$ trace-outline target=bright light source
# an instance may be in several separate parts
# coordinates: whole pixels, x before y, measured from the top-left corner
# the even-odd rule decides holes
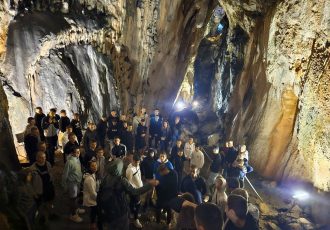
[[[299,191],[295,191],[292,197],[295,199],[300,200],[307,200],[310,196],[310,194],[304,191],[298,190]]]
[[[194,108],[198,107],[199,104],[198,101],[194,101],[193,100],[192,105]]]
[[[183,110],[186,106],[184,102],[180,101],[176,103],[176,108],[179,110]]]

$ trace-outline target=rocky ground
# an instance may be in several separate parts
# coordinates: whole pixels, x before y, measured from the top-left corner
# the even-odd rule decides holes
[[[249,177],[251,182],[257,190],[264,202],[262,202],[257,197],[247,182],[246,187],[250,195],[250,201],[258,206],[260,210],[260,229],[280,230],[281,229],[293,229],[300,230],[304,229],[309,230],[314,229],[325,230],[330,229],[330,226],[323,226],[313,223],[310,217],[309,208],[308,204],[293,205],[293,202],[288,194],[283,190],[274,182],[267,181],[256,174],[252,173]],[[88,219],[88,214],[81,215],[84,220],[82,223],[78,224],[71,222],[68,218],[67,198],[60,184],[61,180],[61,175],[63,168],[63,164],[61,156],[58,155],[56,165],[54,168],[56,192],[56,199],[54,205],[54,213],[57,215],[46,225],[38,226],[38,230],[43,230],[47,229],[51,230],[66,229],[78,230],[89,229]],[[157,224],[153,222],[154,218],[152,210],[141,216],[141,221],[144,225],[144,229],[154,229],[158,230],[167,229],[166,224]],[[131,229],[135,229],[132,225]]]

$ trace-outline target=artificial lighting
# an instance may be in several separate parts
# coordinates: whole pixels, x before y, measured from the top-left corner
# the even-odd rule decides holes
[[[199,105],[198,101],[193,101],[192,104],[193,108],[199,107],[197,106]]]
[[[183,110],[186,106],[184,102],[180,101],[176,103],[176,108],[179,110]]]
[[[299,191],[295,191],[292,197],[295,199],[300,200],[306,200],[310,197],[309,193],[308,193],[304,191],[298,190]]]

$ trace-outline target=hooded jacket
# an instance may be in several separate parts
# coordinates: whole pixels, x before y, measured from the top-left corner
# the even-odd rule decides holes
[[[93,174],[87,173],[84,175],[83,194],[83,205],[87,207],[95,206],[97,205],[96,198],[97,198],[98,184],[95,173]]]

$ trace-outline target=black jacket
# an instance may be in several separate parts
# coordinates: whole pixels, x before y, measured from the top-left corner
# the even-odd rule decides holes
[[[35,113],[34,120],[35,118],[36,126],[38,127],[40,135],[43,135],[42,122],[42,120],[46,115],[42,113],[42,114]]]
[[[105,138],[107,130],[107,122],[102,120],[101,119],[97,125],[97,130],[96,128],[98,136],[100,139],[100,140]]]
[[[214,158],[211,164],[210,169],[211,172],[217,173],[221,170],[222,166],[222,158],[220,154],[216,154],[215,153]]]
[[[81,122],[77,120],[72,119],[71,121],[71,125],[73,128],[73,133],[77,136],[78,140],[81,140],[82,136],[83,136],[82,131],[82,129]]]
[[[122,144],[118,144],[120,145],[114,145],[111,151],[112,155],[116,156],[118,159],[118,157],[121,158],[125,156],[127,151],[126,146]]]
[[[208,193],[208,189],[206,185],[205,180],[201,177],[200,176],[194,180],[193,179],[190,175],[187,175],[183,180],[181,186],[181,190],[183,193],[187,192],[192,194],[197,204],[201,204],[203,200],[203,198],[202,197]]]
[[[34,163],[36,159],[36,155],[38,150],[38,141],[39,143],[38,137],[34,136],[30,134],[28,134],[24,139],[24,145],[27,155],[29,159],[30,163]]]
[[[119,136],[120,132],[119,134],[119,128],[118,123],[114,124],[111,122],[109,123],[108,124],[108,129],[107,134],[109,139],[112,140],[117,136]]]
[[[180,156],[176,154],[172,155],[171,154],[170,161],[172,164],[174,168],[178,173],[182,173],[183,172],[184,162],[186,159],[184,155],[183,154],[180,158]]]
[[[163,205],[167,203],[172,199],[176,197],[178,193],[178,178],[177,174],[175,170],[170,170],[170,172],[166,175],[162,176],[162,179],[160,184],[156,187],[157,195],[157,203],[161,205]]]
[[[66,127],[70,125],[70,119],[67,117],[61,117],[59,120],[59,129],[61,132],[65,132],[66,131]]]
[[[155,159],[149,156],[146,156],[141,163],[140,167],[142,176],[146,179],[153,179],[153,173],[155,161]]]
[[[134,143],[134,136],[132,132],[128,131],[126,130],[128,129],[123,129],[120,135],[121,139],[121,143],[125,145],[127,149],[128,152],[132,152],[133,151]]]
[[[162,121],[163,120],[161,115],[158,116],[158,120],[156,122],[156,116],[153,114],[151,114],[150,118],[150,122],[149,131],[150,135],[154,135],[156,134],[160,136],[161,135]]]

